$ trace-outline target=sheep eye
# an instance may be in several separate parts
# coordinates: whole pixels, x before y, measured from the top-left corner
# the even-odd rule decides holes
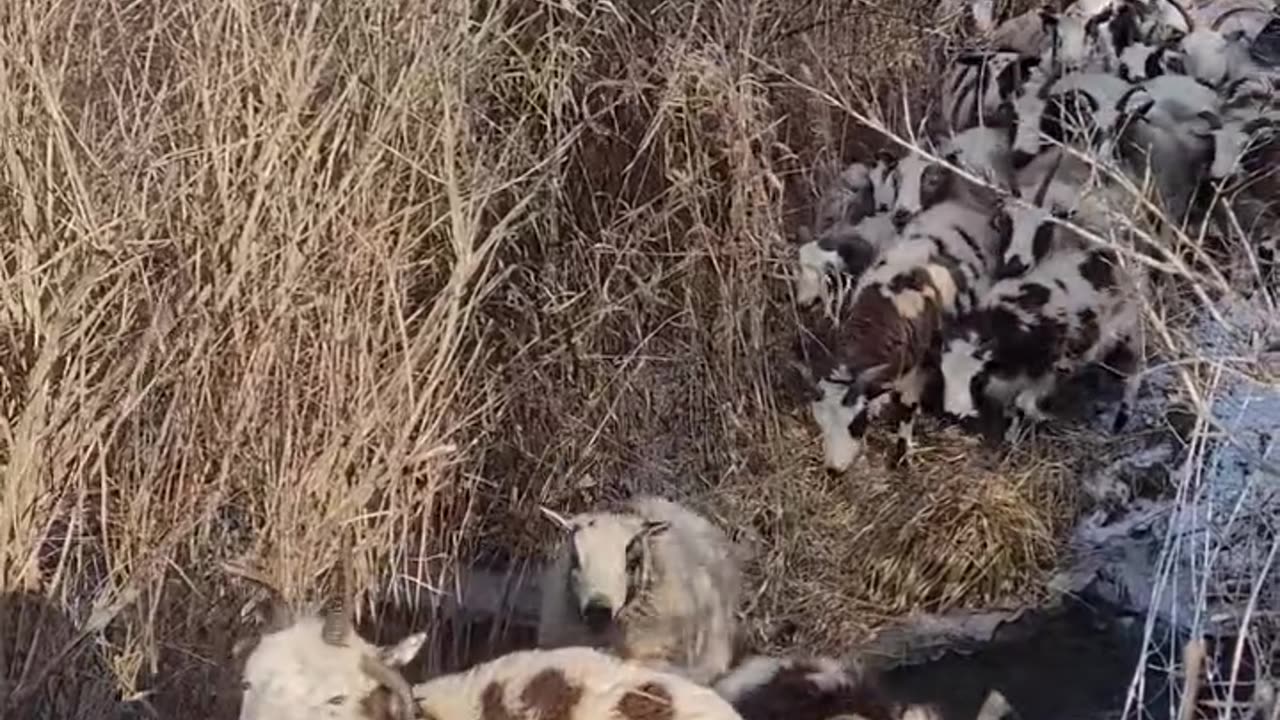
[[[329,705],[337,706],[346,703],[346,695],[337,695],[330,698],[325,702]]]
[[[251,686],[248,681],[242,681],[240,684],[240,689],[244,692],[249,691]]]

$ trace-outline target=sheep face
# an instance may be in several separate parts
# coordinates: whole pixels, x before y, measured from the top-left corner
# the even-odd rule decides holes
[[[897,158],[886,152],[882,151],[876,154],[876,164],[871,168],[870,177],[875,213],[885,213],[892,209],[898,194]]]
[[[828,228],[840,222],[855,222],[874,211],[875,191],[871,169],[861,163],[853,163],[845,168],[825,192],[820,200],[815,221],[815,231],[820,234]]]
[[[411,709],[402,707],[404,695],[387,683],[407,689],[395,668],[402,666],[417,654],[425,640],[425,634],[412,635],[393,645],[375,648],[352,631],[348,632],[343,645],[336,645],[325,639],[325,621],[318,617],[305,617],[286,629],[264,635],[246,660],[242,686],[244,691],[239,720],[379,720],[412,717]]]
[[[1118,60],[1117,74],[1122,79],[1131,83],[1139,83],[1169,73],[1184,74],[1185,70],[1182,52],[1169,45],[1155,45],[1136,43],[1124,49]]]
[[[998,279],[1022,275],[1050,251],[1054,239],[1055,227],[1049,218],[1066,214],[1045,200],[1064,157],[1058,152],[1052,165],[1032,194],[1023,201],[1022,193],[1017,193],[1018,200],[1002,202],[990,219],[999,241],[1001,256],[997,272]]]
[[[649,543],[669,529],[670,525],[664,521],[650,521],[637,516],[617,513],[587,513],[567,521],[569,564],[569,593],[576,603],[583,623],[593,634],[602,635],[610,630],[618,618],[651,583],[654,571]]]
[[[1214,117],[1210,122],[1214,144],[1213,157],[1210,173],[1210,178],[1220,181],[1231,177],[1239,171],[1244,160],[1255,148],[1273,141],[1280,132],[1280,118],[1257,117],[1243,123],[1223,124]]]
[[[862,447],[861,441],[867,421],[867,401],[862,393],[851,390],[850,385],[844,382],[825,379],[817,383],[821,398],[811,404],[811,411],[815,420],[821,429],[824,454],[824,466],[831,472],[843,472],[861,455]]]
[[[830,270],[839,268],[842,262],[838,253],[834,250],[825,248],[817,241],[810,241],[799,248],[799,267],[796,279],[796,301],[802,306],[811,305],[822,297],[825,286],[825,274]]]
[[[912,153],[902,160],[897,167],[898,191],[894,202],[892,219],[894,227],[900,230],[914,217],[924,210],[943,201],[949,196],[952,183],[953,175],[949,168],[934,162],[917,153]],[[948,162],[954,164],[958,158],[958,153],[952,153],[943,158]]]
[[[895,234],[888,212],[866,218],[855,224],[841,221],[830,227],[814,240],[804,244],[799,249],[799,267],[796,279],[796,296],[798,305],[808,306],[820,299],[827,299],[827,278],[834,274],[846,275],[850,284],[867,269],[880,249],[890,242]]]
[[[1043,58],[1043,66],[1055,72],[1072,72],[1083,68],[1091,64],[1100,52],[1096,20],[1091,24],[1091,18],[1074,13],[1056,13],[1042,9],[1041,16],[1043,26],[1050,39]]]
[[[976,331],[970,329],[961,331],[946,341],[941,358],[940,365],[944,386],[944,412],[951,418],[963,421],[977,418],[979,413],[978,400],[982,395],[987,366],[991,359],[991,352],[983,346]]]

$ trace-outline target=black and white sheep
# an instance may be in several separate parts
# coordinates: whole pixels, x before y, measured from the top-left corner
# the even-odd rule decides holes
[[[744,720],[939,720],[941,714],[932,706],[915,704],[905,705],[893,700],[882,690],[876,677],[856,663],[839,661],[828,657],[783,657],[753,656],[741,663],[730,673],[716,683],[715,690],[732,703]],[[991,691],[979,711],[975,720],[999,720],[1016,715],[1000,692]]]
[[[883,248],[898,235],[888,211],[864,218],[856,223],[840,221],[828,227],[820,236],[798,247],[799,266],[796,278],[796,300],[802,306],[807,306],[818,300],[828,300],[827,285],[828,280],[845,281],[852,286]]]
[[[1077,146],[1083,149],[1099,147],[1119,130],[1125,119],[1119,108],[1133,86],[1118,76],[1103,72],[1080,72],[1066,74],[1056,78],[1037,72],[1023,94],[1014,102],[1015,130],[1012,146],[1016,165],[1020,165],[1040,152],[1046,138]]]
[[[730,667],[736,630],[736,607],[740,596],[742,551],[722,530],[692,510],[662,497],[640,496],[628,500],[619,512],[603,511],[584,513],[568,519],[547,511],[566,534],[558,553],[544,574],[537,643],[542,648],[583,645],[605,648],[620,656],[684,675],[698,683],[708,683]]]
[[[1008,123],[1003,110],[1011,105],[1029,79],[1031,71],[1041,62],[1038,56],[1027,56],[1015,51],[1000,50],[996,51],[973,51],[960,54],[952,62],[943,82],[941,109],[943,121],[948,130],[955,133],[977,126],[994,126]]]
[[[944,341],[940,363],[944,386],[944,413],[963,422],[979,418],[992,404],[1002,419],[1010,409],[1035,422],[1046,418],[1041,403],[1065,381],[1093,363],[1106,363],[1129,380],[1113,426],[1118,429],[1126,423],[1138,387],[1134,370],[1140,357],[1138,308],[1130,285],[1105,249],[1067,249],[1052,254],[1024,276],[996,282],[975,311],[950,327]]]

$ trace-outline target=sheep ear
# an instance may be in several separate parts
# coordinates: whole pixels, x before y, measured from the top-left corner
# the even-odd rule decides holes
[[[876,151],[873,156],[875,161],[891,166],[895,165],[897,161],[897,158],[894,154],[883,148]]]
[[[657,536],[669,530],[670,526],[670,522],[666,521],[646,521],[641,531],[641,535],[648,537]]]
[[[389,666],[394,668],[406,665],[416,657],[426,641],[426,633],[415,633],[404,638],[395,644],[379,647],[378,654],[382,661]]]
[[[540,510],[542,514],[555,523],[562,529],[566,531],[573,531],[573,524],[566,518],[553,510],[544,506],[540,506]]]
[[[1056,28],[1059,21],[1057,14],[1049,9],[1042,8],[1039,12],[1043,27]]]

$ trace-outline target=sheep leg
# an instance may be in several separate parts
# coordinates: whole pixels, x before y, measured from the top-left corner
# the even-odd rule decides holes
[[[914,421],[919,411],[919,404],[905,405],[906,416],[898,421],[897,436],[894,451],[891,457],[891,463],[895,465],[900,464],[914,447],[913,438]]]
[[[894,452],[891,458],[891,463],[897,465],[908,455],[913,447],[913,434],[914,422],[919,411],[921,401],[928,379],[925,369],[916,367],[903,376],[896,384],[893,394],[895,403],[902,411],[898,422],[897,435]]]

